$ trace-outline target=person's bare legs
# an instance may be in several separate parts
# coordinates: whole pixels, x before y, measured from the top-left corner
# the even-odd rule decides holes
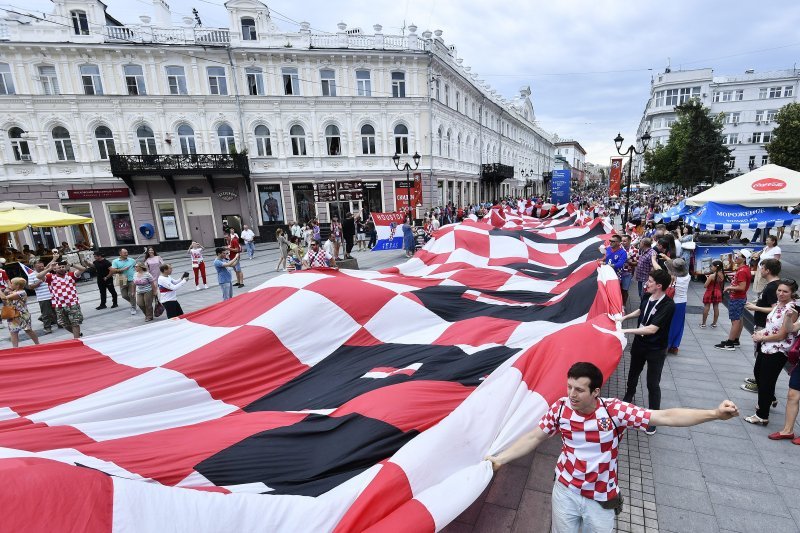
[[[73,335],[74,339],[79,339],[81,335],[80,326],[81,325],[73,325],[72,328]]]
[[[779,431],[782,435],[794,434],[794,427],[800,405],[800,391],[790,388],[788,391],[784,428]]]
[[[32,329],[27,329],[25,330],[26,334],[30,337],[34,344],[39,344],[39,340],[37,335],[33,329],[31,328]]]
[[[701,325],[706,325],[708,315],[711,307],[711,303],[705,303],[704,308],[702,316],[702,320]]]
[[[716,325],[718,323],[719,313],[719,303],[714,303],[713,306],[713,320],[712,325]]]

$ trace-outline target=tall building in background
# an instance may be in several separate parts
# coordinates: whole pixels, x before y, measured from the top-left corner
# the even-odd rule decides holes
[[[403,35],[386,35],[378,24],[370,34],[340,22],[337,33],[317,33],[306,22],[290,33],[277,28],[266,5],[254,0],[227,1],[229,28],[205,28],[196,18],[184,17],[182,26],[175,26],[167,3],[153,0],[154,14],[140,16],[140,24],[124,24],[108,14],[100,0],[53,0],[54,12],[48,16],[9,14],[0,24],[0,129],[4,146],[0,151],[0,194],[4,199],[23,201],[94,218],[92,241],[102,246],[158,244],[164,249],[185,247],[193,239],[210,246],[221,238],[223,227],[253,226],[268,239],[280,225],[317,216],[324,224],[333,215],[355,210],[391,211],[405,207],[409,193],[425,207],[451,202],[462,204],[522,193],[525,183],[519,169],[534,170],[535,193],[543,190],[542,176],[552,168],[555,137],[537,126],[529,87],[507,100],[465,66],[454,45],[444,43],[441,30],[418,33],[414,25]],[[28,244],[76,243],[82,236],[60,228],[25,234]],[[409,184],[390,158],[396,153],[408,163],[415,152],[423,157]],[[137,229],[148,223],[156,233],[150,240]]]
[[[556,150],[556,158],[562,159],[566,162],[567,168],[571,170],[571,180],[574,186],[581,186],[585,184],[586,162],[585,158],[586,152],[579,142],[574,140],[563,140],[559,139],[555,144]]]
[[[772,137],[772,132],[776,125],[774,118],[780,108],[790,103],[797,102],[800,77],[800,69],[760,72],[749,70],[740,75],[715,76],[712,68],[673,71],[669,68],[653,78],[649,98],[639,125],[637,138],[647,131],[652,135],[651,148],[666,143],[670,133],[669,129],[676,120],[675,106],[694,98],[710,108],[712,114],[724,114],[723,142],[733,150],[730,163],[731,173],[740,174],[768,163],[766,147]],[[636,161],[640,172],[644,164],[640,156]]]

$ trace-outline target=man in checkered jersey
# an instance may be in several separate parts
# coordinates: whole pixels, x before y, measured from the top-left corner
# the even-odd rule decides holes
[[[725,400],[715,409],[709,410],[678,408],[659,410],[650,410],[613,398],[600,398],[600,391],[603,381],[602,371],[592,363],[578,362],[570,368],[567,375],[567,396],[553,403],[536,428],[518,439],[506,450],[494,456],[487,457],[495,471],[501,466],[529,453],[550,436],[559,432],[562,439],[562,449],[556,467],[556,477],[552,493],[552,529],[553,533],[610,532],[614,530],[615,508],[622,509],[617,482],[617,466],[618,446],[625,428],[644,429],[650,424],[681,427],[691,426],[714,420],[726,420],[738,415],[738,409],[732,401]]]
[[[58,323],[68,331],[72,331],[74,338],[78,339],[81,335],[80,329],[83,319],[76,286],[76,282],[87,268],[79,264],[73,265],[74,271],[70,271],[67,261],[62,260],[58,261],[54,258],[42,271],[35,274],[37,278],[44,281],[48,284],[51,295],[51,303],[55,310]]]

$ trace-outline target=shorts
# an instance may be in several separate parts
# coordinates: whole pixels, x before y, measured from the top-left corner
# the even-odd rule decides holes
[[[621,290],[628,291],[630,287],[632,280],[632,273],[628,272],[629,273],[624,273],[620,275],[619,279],[620,279]]]
[[[241,265],[241,261],[239,261],[232,267],[235,272],[241,272],[242,270]]]
[[[57,318],[59,324],[66,328],[77,325],[81,325],[83,321],[83,317],[81,309],[79,305],[72,305],[74,306],[60,307],[55,308]]]
[[[740,320],[744,309],[745,304],[747,300],[745,299],[730,299],[728,306],[728,316],[730,321]]]
[[[800,364],[796,364],[790,376],[789,381],[789,388],[791,389],[800,391]]]

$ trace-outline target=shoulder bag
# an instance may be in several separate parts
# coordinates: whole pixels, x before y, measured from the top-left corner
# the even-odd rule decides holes
[[[8,320],[12,320],[20,316],[18,309],[12,305],[3,304],[2,309],[0,312],[0,319]]]

